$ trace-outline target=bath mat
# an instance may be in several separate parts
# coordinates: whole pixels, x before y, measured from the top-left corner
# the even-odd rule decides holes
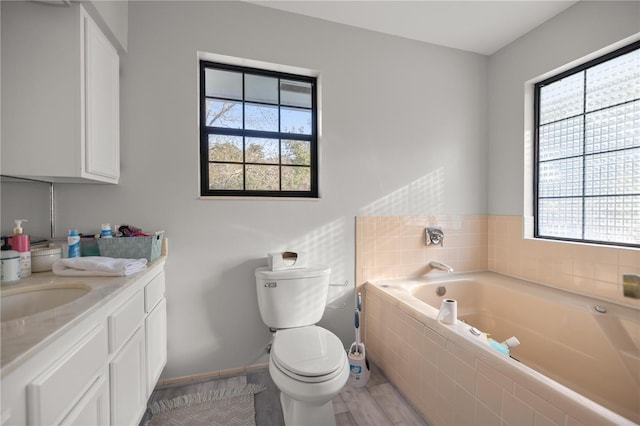
[[[213,426],[229,426],[234,425],[255,426],[255,415],[254,394],[266,389],[265,385],[247,384],[239,387],[218,389],[206,392],[184,395],[167,400],[154,401],[150,407],[151,417],[148,426],[196,426],[200,425]]]

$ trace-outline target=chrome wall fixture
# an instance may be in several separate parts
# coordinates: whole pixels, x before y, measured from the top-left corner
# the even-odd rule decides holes
[[[429,246],[430,245],[438,245],[442,246],[443,244],[444,234],[441,228],[437,227],[426,227],[425,230],[425,245]]]

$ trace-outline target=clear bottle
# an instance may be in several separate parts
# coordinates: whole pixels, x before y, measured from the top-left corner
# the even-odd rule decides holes
[[[68,258],[80,257],[80,237],[76,229],[70,229],[68,236]]]

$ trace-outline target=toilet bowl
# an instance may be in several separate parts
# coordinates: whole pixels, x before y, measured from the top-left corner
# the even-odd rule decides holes
[[[270,352],[269,367],[270,376],[280,391],[280,399],[286,426],[320,426],[335,425],[332,400],[346,384],[349,376],[349,361],[343,345],[339,338],[329,331],[316,325],[322,317],[327,303],[330,269],[327,265],[313,265],[306,268],[274,271],[266,267],[260,267],[255,270],[258,305],[263,322],[275,333]]]
[[[316,325],[291,329],[279,330],[275,336],[270,355],[269,370],[272,380],[281,392],[281,404],[286,425],[335,425],[332,400],[343,388],[349,378],[349,362],[341,341],[334,334]]]

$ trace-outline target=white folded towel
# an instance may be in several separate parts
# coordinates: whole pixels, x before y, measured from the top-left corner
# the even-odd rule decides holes
[[[89,256],[87,257],[82,257],[61,259],[55,262],[52,266],[53,273],[57,275],[68,276],[127,276],[146,269],[147,259],[143,258],[139,259],[126,259],[95,256]]]

